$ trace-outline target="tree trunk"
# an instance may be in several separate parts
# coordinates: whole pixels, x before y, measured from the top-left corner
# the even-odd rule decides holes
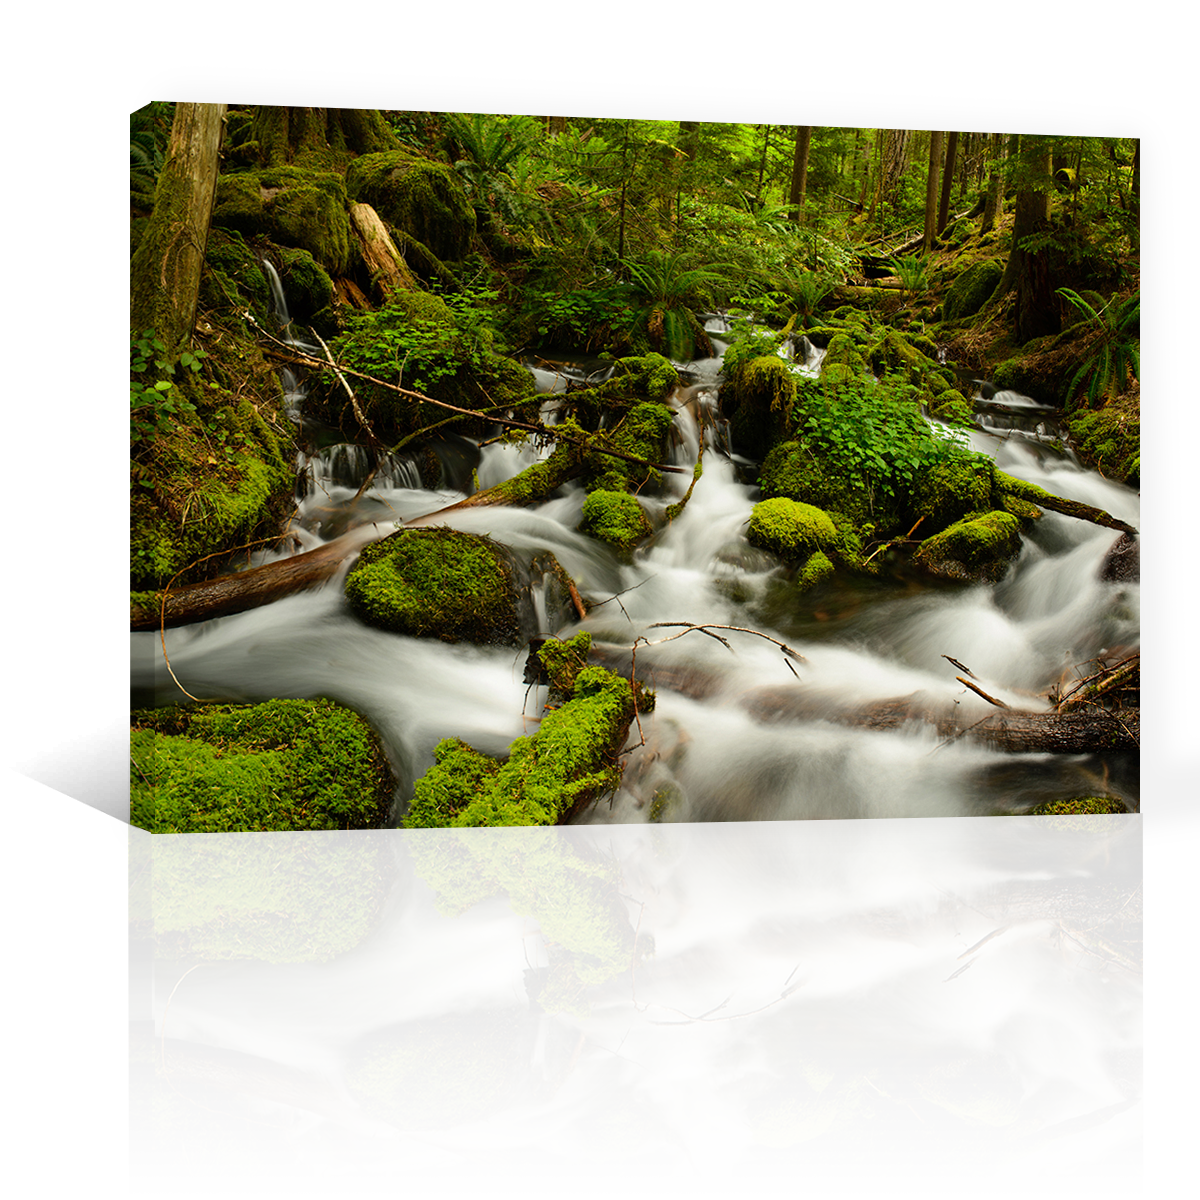
[[[938,196],[938,183],[942,152],[942,131],[931,131],[930,136],[930,144],[925,207],[925,226],[921,252],[926,255],[931,250],[935,236]]]
[[[225,105],[180,103],[176,107],[166,159],[159,176],[154,207],[147,229],[131,262],[131,331],[156,330],[172,358],[188,343],[194,326],[201,273],[215,194]]]
[[[990,140],[988,185],[981,227],[981,232],[988,232],[993,228],[1003,212],[1003,193],[1001,183],[1001,173],[998,161],[1004,135],[1000,134],[992,134]]]
[[[165,610],[162,592],[153,605],[131,608],[130,631],[153,631],[161,627],[170,628],[195,623],[256,608],[295,593],[319,586],[332,577],[344,561],[368,542],[384,536],[371,526],[365,526],[311,551],[247,570],[170,590],[165,593]]]
[[[371,278],[385,302],[394,292],[416,290],[417,285],[408,267],[374,208],[366,204],[353,204],[349,211],[351,224],[357,236],[361,253],[370,273]]]
[[[788,205],[792,207],[792,221],[798,226],[803,225],[804,207],[809,153],[811,142],[812,126],[797,126],[795,134],[795,147]]]
[[[1008,261],[995,295],[1000,296],[1014,289],[1016,293],[1016,338],[1019,345],[1037,337],[1060,332],[1061,320],[1051,278],[1049,256],[1046,249],[1025,249],[1021,244],[1025,239],[1049,229],[1050,201],[1053,184],[1051,168],[1051,142],[1049,138],[1027,135],[1022,137],[1019,155],[1019,188],[1015,204],[1012,242]]]
[[[947,136],[945,159],[936,232],[940,236],[947,224],[954,179],[954,175],[959,135],[957,131],[950,131]]]
[[[327,170],[338,170],[353,156],[399,148],[399,143],[381,112],[370,109],[333,109],[302,107],[254,106],[250,137],[259,143],[261,159],[268,166],[296,164]]]

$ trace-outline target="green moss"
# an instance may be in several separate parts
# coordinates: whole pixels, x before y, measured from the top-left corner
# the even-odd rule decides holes
[[[995,485],[995,466],[989,458],[962,456],[936,463],[921,473],[910,493],[910,515],[914,521],[919,517],[924,518],[919,528],[924,537],[940,532],[970,513],[985,512],[992,508]]]
[[[943,306],[944,321],[953,321],[972,316],[978,312],[992,295],[1003,273],[1002,265],[996,260],[990,259],[970,265],[956,277],[946,294]]]
[[[613,449],[650,462],[661,462],[665,455],[666,436],[674,421],[675,411],[662,403],[640,402],[629,410],[605,442]],[[642,491],[647,487],[656,488],[663,481],[660,472],[609,455],[597,454],[591,459],[590,488],[612,491]]]
[[[581,531],[626,551],[631,550],[652,532],[649,522],[637,498],[629,493],[599,489],[588,494],[583,506],[582,519],[579,527]]]
[[[786,441],[778,444],[768,453],[761,468],[760,487],[764,498],[785,497],[828,510],[837,510],[846,514],[854,524],[862,526],[872,522],[873,510],[872,499],[868,490],[827,460],[818,457],[807,447],[799,441]]]
[[[780,497],[761,501],[752,510],[747,533],[748,540],[753,544],[769,550],[787,560],[794,560],[805,557],[837,540],[837,531],[829,515],[815,506]]]
[[[351,1096],[372,1115],[408,1129],[453,1125],[463,1121],[477,1121],[493,1113],[504,1102],[507,1086],[528,1050],[529,1025],[518,1008],[504,1013],[488,1013],[485,1026],[478,1015],[450,1014],[371,1031],[355,1047],[346,1066],[346,1086]]]
[[[938,379],[937,392],[945,390],[946,382],[935,359],[924,354],[916,348],[898,331],[889,327],[882,327],[870,346],[867,357],[872,369],[878,374],[889,374],[899,376],[907,382],[932,394],[929,383],[930,377]]]
[[[388,839],[379,831],[394,785],[377,739],[361,717],[328,701],[275,700],[249,707],[208,706],[133,714],[130,742],[130,916],[135,934],[154,931],[160,958],[187,956],[211,961],[254,958],[270,962],[325,961],[356,947],[374,926],[395,873]]]
[[[363,155],[350,164],[346,174],[346,184],[351,200],[371,204],[383,219],[421,243],[439,259],[454,262],[466,257],[475,231],[475,214],[459,178],[451,167],[402,150]]]
[[[914,556],[917,565],[939,577],[969,582],[998,581],[1006,573],[1009,561],[1020,552],[1020,520],[1009,512],[992,511],[976,517],[962,520],[921,542]]]
[[[964,427],[973,427],[974,412],[972,405],[958,389],[946,389],[935,396],[930,405],[930,411],[935,418],[948,424]]]
[[[1064,833],[1116,833],[1118,829],[1123,829],[1129,821],[1129,811],[1116,796],[1077,796],[1066,800],[1049,800],[1044,804],[1039,804],[1028,816],[1028,820],[1045,829],[1057,829]]]
[[[317,323],[322,326],[321,333],[336,333],[336,326],[326,314],[335,300],[332,279],[308,250],[282,247],[279,251],[280,267],[279,272],[290,315],[297,324]],[[316,321],[318,314],[325,315],[325,320]]]
[[[833,573],[835,569],[834,565],[823,551],[817,551],[811,555],[801,568],[796,579],[796,586],[798,590],[806,591],[810,589]]]
[[[206,307],[220,307],[235,305],[250,309],[260,324],[266,324],[271,310],[270,287],[258,258],[237,232],[214,228],[210,232],[206,248],[205,263],[207,272],[220,272],[221,280],[228,287],[215,287]]]
[[[1080,412],[1069,418],[1067,423],[1068,431],[1083,458],[1094,465],[1104,475],[1137,488],[1140,482],[1140,406],[1136,403],[1131,405],[1118,403],[1093,411]]]
[[[404,826],[418,874],[437,892],[438,912],[454,917],[483,896],[505,889],[515,912],[538,919],[545,937],[570,951],[574,974],[582,984],[596,984],[626,969],[638,955],[650,952],[647,940],[636,943],[624,905],[619,897],[620,867],[610,859],[590,857],[559,831],[570,814],[616,788],[621,778],[616,754],[628,734],[635,707],[629,683],[600,667],[584,667],[576,675],[574,697],[545,716],[535,737],[516,739],[506,762],[497,766],[459,741],[439,743],[434,766],[415,784],[415,797]],[[575,985],[563,976],[559,990],[568,991]]]
[[[591,645],[591,637],[588,632],[582,631],[566,641],[555,638],[548,638],[538,651],[538,657],[549,675],[552,698],[567,699],[574,693],[575,683],[579,673],[586,665]]]
[[[840,383],[842,375],[850,377],[867,372],[868,366],[853,336],[847,333],[838,333],[829,341],[821,367],[821,379],[828,381],[832,379]],[[839,372],[834,368],[846,368]]]
[[[346,579],[344,591],[354,614],[371,625],[411,636],[432,636],[448,641],[515,644],[518,636],[517,603],[513,572],[506,549],[488,538],[442,528],[405,529],[364,547]]]

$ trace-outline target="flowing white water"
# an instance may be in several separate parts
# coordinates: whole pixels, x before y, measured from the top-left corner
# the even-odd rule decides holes
[[[536,1146],[570,1164],[583,1162],[577,1123],[628,1087],[687,1141],[708,1191],[732,1186],[739,1165],[756,1157],[743,1106],[786,1069],[778,1046],[810,1044],[820,1021],[840,1031],[815,1040],[833,1058],[863,1044],[1006,1056],[1036,1112],[1049,1124],[1121,1099],[1102,1069],[1102,1052],[1141,1046],[1140,986],[1080,970],[1048,943],[1046,923],[1021,923],[990,943],[971,970],[947,985],[960,953],[997,924],[983,914],[952,931],[919,923],[947,895],[969,895],[992,882],[1093,874],[1104,869],[1092,840],[1034,838],[1027,827],[993,820],[1041,799],[1094,790],[1105,763],[1086,756],[1004,755],[963,740],[943,746],[925,726],[877,733],[812,719],[764,717],[755,697],[819,694],[847,703],[926,693],[983,717],[989,706],[956,682],[946,654],[970,666],[990,693],[1037,708],[1035,692],[1099,653],[1138,641],[1139,584],[1100,582],[1098,571],[1115,533],[1046,513],[1004,582],[994,587],[879,588],[850,597],[817,619],[809,597],[786,593],[775,560],[747,545],[744,528],[757,494],[712,444],[686,509],[630,563],[576,530],[584,493],[572,490],[533,509],[468,509],[445,515],[450,526],[487,534],[527,556],[550,549],[597,606],[585,624],[545,630],[563,637],[582,627],[611,650],[676,633],[653,622],[711,622],[755,629],[797,648],[806,661],[791,663],[766,639],[725,631],[730,648],[698,632],[637,651],[638,679],[685,670],[705,685],[693,695],[659,684],[658,707],[640,720],[646,744],[631,752],[620,792],[582,819],[576,833],[622,861],[634,921],[654,934],[662,971],[647,971],[633,1004],[627,984],[601,988],[586,1030],[591,1048],[550,1104],[527,1097],[489,1121],[453,1130],[451,1144],[480,1148]],[[515,737],[535,731],[543,693],[522,683],[524,650],[424,641],[369,629],[348,614],[339,577],[320,590],[166,635],[173,672],[195,696],[245,702],[277,696],[329,696],[362,712],[381,735],[399,777],[399,813],[440,738],[456,736],[498,757]],[[345,1050],[362,1033],[403,1020],[524,1001],[523,972],[535,954],[534,926],[496,898],[451,921],[437,917],[427,887],[406,875],[370,941],[327,966],[247,965],[194,972],[171,1004],[168,1033],[269,1057],[339,1079]],[[1137,496],[1025,440],[978,437],[1006,471],[1139,524]],[[153,635],[133,635],[133,694],[156,704],[180,700]],[[442,508],[456,493],[431,493],[382,475],[370,493],[393,523]],[[415,1169],[454,1161],[432,1147],[346,1138],[361,1163],[388,1154],[388,1169]],[[911,937],[883,937],[829,924],[875,907],[903,912],[917,923]],[[690,466],[701,446],[694,410],[714,395],[702,385],[678,396],[676,456]],[[1089,1163],[1140,1135],[1140,1107],[1084,1145],[1053,1149]],[[1111,871],[1140,873],[1140,831],[1134,825],[1102,847]],[[530,454],[492,445],[481,458],[480,485],[518,473]],[[653,1022],[706,1011],[730,994],[726,1016],[768,1008],[760,1018],[655,1026]],[[309,1121],[297,1141],[314,1171],[333,1135],[328,1123]],[[1114,762],[1107,786],[1135,808],[1136,782]],[[1009,1167],[1008,1190],[1020,1190],[1043,1165]],[[160,968],[157,1016],[181,969]],[[502,1177],[488,1173],[488,1190],[506,1190]],[[672,479],[676,500],[690,480]]]

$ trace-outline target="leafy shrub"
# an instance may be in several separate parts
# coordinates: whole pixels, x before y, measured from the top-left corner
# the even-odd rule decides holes
[[[176,386],[173,378],[177,365],[190,372],[200,372],[205,352],[201,350],[183,352],[175,362],[167,354],[165,346],[153,329],[132,336],[130,345],[131,445],[135,448],[171,428],[180,418],[195,414],[195,407]]]
[[[1140,370],[1140,291],[1119,302],[1115,296],[1098,309],[1084,297],[1068,288],[1059,288],[1056,293],[1063,297],[1088,325],[1093,344],[1091,352],[1072,377],[1067,388],[1068,404],[1086,384],[1085,394],[1089,407],[1095,407],[1097,400],[1107,393],[1118,393],[1123,391],[1131,375],[1136,380]]]

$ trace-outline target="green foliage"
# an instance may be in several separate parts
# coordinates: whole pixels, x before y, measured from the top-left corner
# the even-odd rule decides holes
[[[891,265],[893,270],[909,297],[914,297],[922,294],[928,290],[929,282],[927,274],[927,260],[920,256],[904,256],[892,260]]]
[[[173,379],[177,366],[192,373],[201,372],[204,350],[185,351],[173,362],[168,355],[164,344],[153,329],[131,335],[130,348],[131,442],[134,448],[169,430],[180,419],[196,415],[196,408],[177,387]]]
[[[152,102],[130,114],[130,191],[139,201],[152,203],[157,184],[157,178],[163,164],[173,116],[174,105],[166,102]]]
[[[793,418],[801,438],[813,453],[858,488],[867,489],[873,507],[903,507],[916,483],[933,467],[955,460],[972,461],[982,457],[965,448],[966,436],[963,431],[934,429],[921,414],[918,389],[897,376],[886,376],[877,383],[860,377],[836,384],[801,379]]]
[[[693,314],[693,308],[711,304],[712,288],[724,285],[724,272],[712,267],[688,267],[688,254],[681,252],[651,251],[639,262],[626,260],[623,264],[629,275],[635,304],[634,324],[648,331],[652,347],[676,361],[691,359],[697,346],[708,341]]]
[[[1130,378],[1137,379],[1140,371],[1140,291],[1120,301],[1115,295],[1098,309],[1081,295],[1068,288],[1059,288],[1056,293],[1063,297],[1089,326],[1089,334],[1094,344],[1089,355],[1072,377],[1067,388],[1068,405],[1083,390],[1089,407],[1094,407],[1103,396],[1123,391]]]
[[[630,301],[629,289],[621,285],[562,292],[555,290],[531,290],[524,294],[524,323],[539,344],[568,346],[588,350],[603,348],[611,344],[618,330],[628,329],[633,323],[634,311]]]

